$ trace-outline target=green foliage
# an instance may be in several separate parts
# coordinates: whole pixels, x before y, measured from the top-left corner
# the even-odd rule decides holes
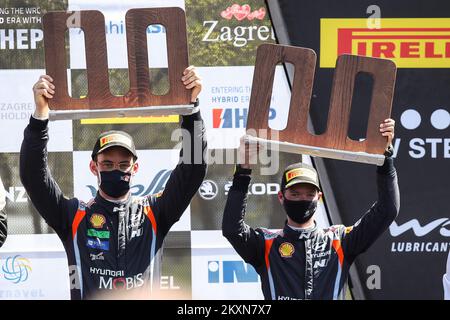
[[[221,12],[225,10],[230,6],[234,4],[242,5],[246,4],[250,5],[252,11],[265,6],[265,2],[260,0],[236,1],[195,0],[186,0],[186,13],[187,17],[190,63],[199,66],[229,66],[254,65],[257,47],[262,43],[275,42],[269,38],[266,42],[257,39],[250,41],[244,46],[240,47],[234,47],[232,41],[222,41],[212,42],[202,41],[209,29],[207,25],[204,25],[204,21],[219,21],[214,31],[209,38],[217,38],[221,34],[220,29],[224,27],[228,27],[232,30],[240,26],[244,27],[263,26],[271,27],[271,23],[267,13],[263,20],[259,20],[255,19],[251,21],[245,19],[241,21],[234,19],[227,20],[221,17]]]

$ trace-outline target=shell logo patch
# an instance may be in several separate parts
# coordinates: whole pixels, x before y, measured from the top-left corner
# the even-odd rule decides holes
[[[106,220],[104,216],[100,214],[93,214],[90,219],[90,222],[93,227],[98,229],[103,227],[104,223],[105,225]]]
[[[285,258],[289,258],[292,257],[293,253],[295,252],[295,248],[294,247],[291,243],[287,242],[285,242],[280,245],[279,250],[280,255]]]

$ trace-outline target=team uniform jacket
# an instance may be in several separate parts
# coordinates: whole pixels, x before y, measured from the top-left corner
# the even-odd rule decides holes
[[[443,279],[444,295],[444,299],[446,300],[450,300],[450,251],[447,259],[446,274],[443,275]]]
[[[377,169],[378,200],[359,221],[352,226],[334,225],[325,230],[317,227],[298,231],[293,229],[286,224],[282,230],[272,232],[263,228],[253,229],[244,222],[246,207],[248,186],[250,182],[250,176],[236,173],[233,180],[233,184],[229,192],[224,214],[222,229],[224,235],[243,259],[254,267],[261,278],[262,291],[266,300],[317,299],[343,299],[345,295],[345,286],[350,266],[358,255],[366,250],[390,225],[398,214],[399,208],[399,194],[396,171],[394,167],[392,158],[386,158],[385,164]]]
[[[190,137],[183,136],[183,148],[180,153],[180,161],[171,174],[161,196],[129,197],[125,202],[112,202],[104,199],[97,193],[96,197],[86,204],[76,198],[69,199],[65,197],[52,177],[47,165],[48,120],[44,121],[31,118],[29,124],[25,130],[20,157],[20,174],[22,182],[32,202],[40,214],[55,231],[63,243],[68,259],[71,294],[71,299],[89,299],[106,297],[98,294],[112,293],[116,290],[145,293],[147,297],[159,288],[160,280],[160,263],[163,241],[172,225],[179,220],[206,175],[206,142],[204,125],[199,112],[188,116],[183,116],[181,127],[190,132]],[[183,151],[189,154],[183,158]],[[78,174],[91,174],[86,171]]]
[[[0,177],[0,247],[3,245],[6,240],[7,234],[7,216],[5,208],[6,202],[6,193]]]

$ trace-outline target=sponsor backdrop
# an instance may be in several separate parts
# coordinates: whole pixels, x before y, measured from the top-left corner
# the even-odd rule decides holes
[[[450,158],[450,93],[448,89],[450,85],[450,6],[448,1],[440,0],[420,1],[416,0],[383,1],[352,1],[348,0],[336,1],[328,0],[308,1],[280,0],[279,5],[292,45],[314,48],[318,55],[318,63],[313,92],[311,116],[317,132],[325,132],[332,78],[336,57],[341,54],[347,53],[392,59],[398,65],[396,88],[393,106],[393,117],[396,121],[396,138],[394,143],[401,195],[401,210],[397,219],[368,252],[357,259],[357,268],[366,297],[372,299],[443,299],[442,276],[445,272],[445,263],[450,244],[450,212],[448,201],[450,186],[448,163]],[[325,166],[343,222],[349,224],[358,219],[372,201],[376,193],[374,167],[365,165],[326,159]],[[367,121],[367,104],[370,94],[363,79],[357,99],[350,135],[356,138],[363,138]],[[378,269],[379,273],[378,282],[374,277]]]
[[[165,243],[161,284],[161,289],[169,291],[166,297],[181,297],[197,299],[262,299],[259,278],[252,267],[244,263],[222,236],[220,229],[224,206],[231,183],[236,146],[245,129],[257,46],[263,43],[275,43],[275,36],[264,1],[163,0],[121,1],[59,0],[50,2],[41,0],[19,1],[3,0],[0,5],[0,171],[7,193],[7,209],[9,221],[9,236],[5,245],[0,250],[0,299],[69,299],[69,272],[62,243],[34,209],[19,179],[19,153],[24,129],[34,108],[31,86],[45,70],[43,44],[42,17],[47,11],[99,9],[105,16],[105,29],[97,30],[107,34],[108,58],[111,90],[115,94],[122,94],[128,91],[128,82],[125,28],[125,13],[129,8],[177,6],[186,9],[190,57],[190,64],[197,66],[205,83],[200,97],[202,113],[206,123],[211,163],[206,180],[179,222],[173,227]],[[95,195],[97,181],[88,169],[91,150],[99,133],[110,129],[125,130],[134,137],[139,156],[140,171],[133,182],[132,192],[136,195],[147,195],[161,191],[178,159],[178,139],[172,132],[179,127],[179,116],[115,119],[91,119],[50,122],[49,167],[66,196],[75,196],[87,202]],[[263,176],[256,169],[250,189],[248,219],[249,224],[275,229],[283,226],[285,217],[276,197],[283,167],[301,159],[298,155],[282,154],[270,163],[272,174]],[[71,97],[81,97],[87,95],[84,43],[84,32],[72,27],[67,34],[68,75]],[[167,92],[166,30],[161,24],[148,27],[149,66],[152,70],[152,89],[161,94]],[[285,126],[290,95],[288,83],[283,70],[280,66],[277,70],[270,115],[270,126],[280,129]],[[321,203],[317,217],[321,226],[328,225],[325,205]]]

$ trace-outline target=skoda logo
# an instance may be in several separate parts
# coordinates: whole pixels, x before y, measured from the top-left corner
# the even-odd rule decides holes
[[[218,192],[218,187],[216,183],[214,181],[210,180],[204,180],[199,189],[199,194],[203,200],[211,200],[215,198],[217,196]]]

